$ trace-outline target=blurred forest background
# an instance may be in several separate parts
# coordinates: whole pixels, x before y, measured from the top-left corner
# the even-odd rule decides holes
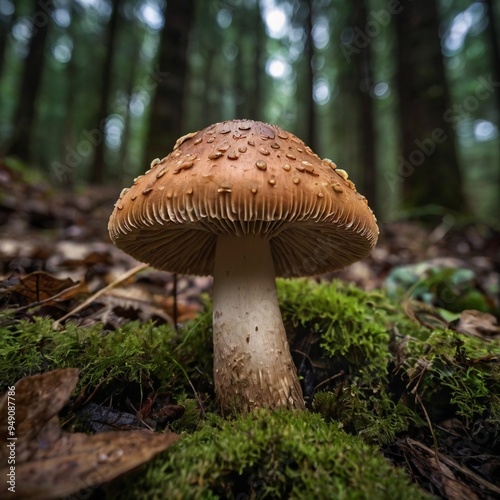
[[[0,0],[0,153],[9,167],[31,173],[33,179],[46,179],[57,189],[69,190],[90,184],[114,184],[117,192],[146,169],[153,158],[166,156],[179,136],[225,119],[250,118],[275,123],[299,136],[322,157],[328,157],[347,170],[380,219],[452,215],[496,225],[499,213],[500,173],[500,3],[496,0],[83,0]]]

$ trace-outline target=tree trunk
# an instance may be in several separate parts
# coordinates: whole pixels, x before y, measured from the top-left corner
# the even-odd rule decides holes
[[[137,74],[137,70],[140,66],[140,41],[133,31],[130,35],[133,39],[132,49],[129,54],[131,64],[129,66],[128,70],[126,88],[125,87],[126,95],[123,114],[124,124],[123,130],[119,164],[121,167],[121,173],[122,177],[127,168],[129,163],[128,157],[130,152],[129,145],[131,133],[131,117],[130,106]]]
[[[7,47],[10,29],[12,25],[13,15],[7,16],[0,14],[0,77],[1,77],[4,65],[5,59],[5,55]]]
[[[198,127],[202,128],[216,120],[219,112],[216,105],[213,101],[211,91],[213,90],[212,85],[212,74],[216,57],[216,50],[211,47],[205,49],[204,58],[203,79],[204,85],[201,109],[206,122],[209,123],[199,123]]]
[[[355,67],[354,73],[356,81],[354,87],[358,104],[358,132],[357,136],[358,140],[362,170],[360,178],[361,180],[359,190],[369,201],[371,208],[377,213],[376,157],[375,144],[375,131],[373,101],[371,93],[373,85],[372,52],[371,43],[352,54],[352,61]],[[369,20],[367,0],[355,0],[352,5],[352,11],[353,27],[366,27]]]
[[[165,24],[161,38],[158,63],[160,71],[168,73],[166,78],[158,83],[152,105],[149,133],[146,148],[147,164],[154,158],[165,156],[173,147],[178,137],[187,131],[183,131],[184,117],[184,99],[188,67],[187,63],[188,37],[193,20],[194,4],[193,0],[168,0],[165,12]]]
[[[40,7],[39,0],[34,0],[34,15],[45,22],[34,23],[27,56],[25,59],[23,73],[20,88],[20,95],[14,121],[14,132],[7,154],[16,156],[26,163],[32,158],[31,146],[36,110],[36,102],[42,80],[45,60],[44,56],[48,33],[52,22],[50,14],[53,8],[52,0],[45,0],[43,11]]]
[[[249,117],[258,120],[262,120],[262,83],[265,72],[262,62],[262,58],[265,53],[266,34],[261,12],[260,7],[260,1],[257,1],[253,15],[255,31],[252,35],[255,42],[255,47],[253,53],[253,67],[252,86],[245,96],[249,101]]]
[[[306,82],[307,115],[307,132],[304,141],[315,151],[316,149],[316,107],[314,99],[314,80],[315,74],[313,64],[313,60],[315,52],[314,47],[314,43],[312,34],[313,28],[313,14],[314,0],[307,0],[306,4],[308,9],[305,21],[306,42],[305,51],[306,63],[307,67]]]
[[[500,33],[497,24],[497,19],[492,0],[485,0],[487,8],[487,16],[489,20],[487,31],[491,48],[490,49],[493,81],[500,82]],[[496,107],[497,125],[500,130],[500,91],[497,90],[494,94],[496,99]],[[497,3],[497,8],[500,8]]]
[[[237,22],[236,28],[240,34],[240,39],[236,41],[240,50],[235,65],[235,87],[237,99],[236,104],[236,117],[262,120],[261,101],[262,79],[265,71],[262,64],[262,56],[265,44],[266,36],[260,9],[260,2],[234,10]]]
[[[496,81],[500,81],[500,32],[497,25],[497,19],[496,14],[500,16],[500,11],[495,12],[493,0],[485,0],[487,10],[488,24],[487,31],[491,47],[490,50],[493,72],[493,79]],[[498,111],[500,115],[500,92],[496,93],[499,108]],[[500,7],[497,2],[497,9],[500,9]]]
[[[456,119],[449,107],[448,89],[446,80],[439,35],[439,21],[436,0],[424,0],[417,2],[407,1],[401,3],[401,11],[395,16],[398,45],[398,79],[399,108],[402,138],[402,155],[398,156],[397,178],[391,182],[401,183],[405,207],[414,207],[436,205],[459,212],[466,212],[466,204],[463,192],[460,172],[455,149],[455,136],[452,125]]]
[[[105,166],[105,125],[109,112],[109,103],[112,79],[112,75],[115,47],[116,33],[118,24],[119,8],[122,0],[112,0],[112,11],[110,20],[107,29],[107,34],[105,43],[106,51],[105,59],[103,65],[103,71],[99,96],[100,102],[98,114],[97,129],[102,133],[101,138],[96,145],[94,161],[90,171],[90,182],[94,184],[102,182],[104,176]]]

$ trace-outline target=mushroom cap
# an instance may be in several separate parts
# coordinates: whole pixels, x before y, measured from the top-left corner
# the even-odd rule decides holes
[[[118,247],[138,260],[163,270],[186,274],[207,275],[213,273],[217,235],[252,236],[269,239],[277,276],[307,276],[336,270],[365,257],[376,243],[378,236],[376,220],[364,197],[359,194],[345,171],[338,169],[331,160],[322,160],[300,139],[276,126],[249,120],[231,120],[212,125],[198,132],[185,135],[178,140],[170,154],[161,160],[155,159],[146,173],[136,178],[132,187],[123,190],[110,218],[108,227],[111,239]]]

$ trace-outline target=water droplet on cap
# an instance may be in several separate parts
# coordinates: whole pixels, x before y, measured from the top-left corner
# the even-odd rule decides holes
[[[223,153],[219,151],[212,153],[208,156],[208,159],[213,160],[215,160],[223,156]]]

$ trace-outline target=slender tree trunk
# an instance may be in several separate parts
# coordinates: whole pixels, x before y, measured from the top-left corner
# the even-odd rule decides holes
[[[211,94],[212,86],[212,72],[214,65],[215,57],[216,53],[214,49],[210,47],[205,51],[203,77],[204,87],[202,99],[202,105],[201,107],[203,116],[205,119],[204,121],[209,123],[202,123],[203,126],[199,126],[202,128],[212,122],[216,121],[218,112],[215,108]]]
[[[313,60],[315,53],[312,33],[313,29],[313,16],[314,0],[307,0],[306,4],[308,9],[305,21],[306,41],[305,53],[307,69],[306,79],[307,103],[307,132],[305,137],[305,141],[314,151],[316,148],[316,107],[314,99],[314,80],[315,74],[313,64]]]
[[[496,15],[500,15],[500,5],[496,2],[497,11],[496,13],[493,0],[484,0],[487,8],[487,16],[489,21],[487,31],[491,47],[490,53],[491,53],[492,66],[495,81],[500,81],[500,31],[497,25],[497,19]],[[500,114],[500,92],[496,93],[498,105],[498,111]]]
[[[121,146],[119,163],[122,167],[121,173],[123,174],[127,166],[129,154],[129,141],[131,130],[131,117],[130,106],[133,90],[137,75],[137,69],[140,63],[140,43],[135,34],[131,34],[134,39],[130,56],[131,65],[129,65],[127,79],[126,90],[126,96],[124,106],[125,108],[123,112],[124,126],[122,137],[123,137]]]
[[[105,59],[103,65],[103,71],[100,90],[100,102],[99,106],[97,127],[100,131],[102,135],[102,139],[96,145],[94,161],[90,173],[90,182],[94,184],[102,182],[105,170],[105,125],[109,112],[109,101],[112,81],[116,34],[117,30],[121,0],[112,0],[112,11],[110,20],[107,29],[107,34],[105,43],[106,51]]]
[[[239,52],[235,66],[235,86],[237,94],[236,113],[237,118],[261,119],[261,83],[264,70],[262,66],[262,55],[266,37],[260,7],[260,2],[256,1],[253,5],[234,10],[233,13],[236,19],[239,38],[236,42],[239,48]]]
[[[429,205],[437,205],[459,212],[466,212],[466,206],[455,148],[455,137],[449,114],[449,96],[439,38],[439,21],[436,0],[422,0],[418,2],[406,0],[401,3],[402,11],[395,16],[398,45],[398,79],[399,108],[402,138],[402,154],[398,158],[398,177],[393,181],[402,183],[404,203],[408,208]]]
[[[487,8],[487,16],[489,20],[487,31],[491,48],[490,50],[493,79],[496,82],[500,82],[500,32],[497,25],[497,18],[493,3],[493,0],[485,0]],[[496,103],[497,125],[500,130],[500,89],[495,92]],[[497,2],[496,8],[500,9],[500,7]],[[500,185],[500,178],[499,183]]]
[[[376,158],[375,143],[375,132],[373,102],[371,95],[373,80],[371,43],[352,55],[356,78],[355,90],[359,104],[358,121],[358,137],[362,172],[360,190],[368,199],[373,210],[377,212]],[[368,19],[368,6],[366,0],[356,0],[352,3],[354,26],[363,27],[367,25]]]
[[[237,118],[249,118],[250,114],[248,84],[248,78],[246,75],[247,62],[245,53],[240,52],[237,57],[234,66],[234,86],[236,99],[235,106],[235,113]]]
[[[27,163],[32,157],[32,136],[36,112],[36,102],[40,89],[45,61],[44,55],[48,34],[52,20],[49,14],[53,7],[52,0],[45,0],[43,12],[39,4],[39,0],[33,0],[35,15],[44,22],[34,23],[27,56],[24,63],[24,68],[20,87],[19,100],[14,119],[14,133],[7,154],[16,156]]]
[[[13,15],[8,16],[0,15],[0,77],[1,77],[4,65],[5,59],[5,55],[7,47],[10,28],[12,25],[12,21]]]
[[[179,136],[183,134],[184,114],[184,100],[188,67],[187,63],[188,37],[193,20],[194,0],[168,0],[165,12],[165,24],[161,37],[159,58],[158,62],[160,71],[168,73],[167,77],[157,87],[153,101],[150,123],[150,129],[145,153],[148,161],[154,158],[163,156],[170,151]]]
[[[258,120],[262,120],[262,82],[264,71],[262,60],[262,55],[265,50],[266,35],[260,7],[260,1],[256,1],[252,18],[254,21],[255,31],[252,35],[255,42],[253,53],[253,75],[251,81],[250,89],[247,90],[245,98],[248,99],[249,117]]]
[[[78,46],[75,42],[76,38],[75,19],[75,0],[72,0],[68,7],[72,21],[68,28],[67,33],[73,43],[71,58],[67,63],[64,72],[66,90],[65,103],[65,115],[63,121],[63,134],[59,143],[60,147],[59,158],[60,162],[53,162],[52,167],[52,174],[58,182],[64,183],[65,187],[71,189],[74,185],[76,174],[76,167],[67,161],[68,155],[68,150],[73,150],[76,145],[75,120],[77,111],[76,106],[76,96],[78,92],[77,83],[77,70]]]

